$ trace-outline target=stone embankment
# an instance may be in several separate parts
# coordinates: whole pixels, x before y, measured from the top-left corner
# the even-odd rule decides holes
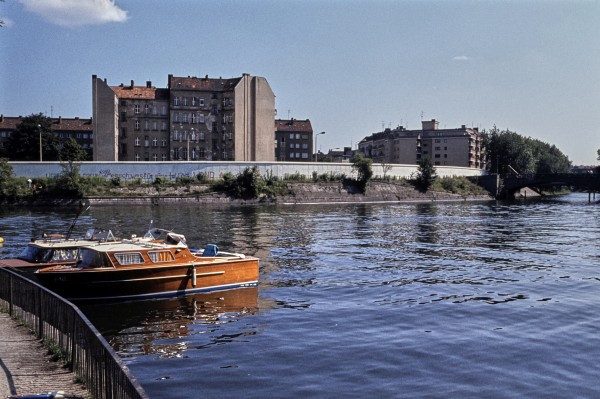
[[[95,205],[133,204],[146,205],[150,204],[157,205],[173,203],[228,204],[272,204],[357,203],[412,202],[483,200],[492,200],[490,195],[479,195],[465,196],[446,192],[432,191],[422,193],[409,186],[391,183],[371,182],[365,194],[354,192],[340,182],[329,182],[327,183],[293,183],[288,185],[290,190],[288,194],[272,198],[265,197],[251,200],[235,200],[222,193],[209,192],[207,186],[193,186],[189,188],[182,188],[166,190],[158,192],[153,188],[140,188],[135,191],[121,192],[120,196],[110,197],[89,197],[90,204]]]

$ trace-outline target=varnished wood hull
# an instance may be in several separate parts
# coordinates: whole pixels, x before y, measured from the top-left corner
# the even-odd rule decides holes
[[[213,262],[159,266],[134,266],[114,268],[76,269],[54,269],[36,273],[41,284],[65,298],[75,300],[131,299],[140,298],[177,296],[193,293],[256,286],[258,282],[258,259],[251,257],[240,259]]]

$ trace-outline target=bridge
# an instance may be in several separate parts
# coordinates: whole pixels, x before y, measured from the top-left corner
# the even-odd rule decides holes
[[[501,176],[492,174],[480,177],[478,180],[481,185],[498,198],[512,198],[516,192],[526,187],[535,189],[536,188],[541,189],[555,187],[568,187],[571,189],[579,191],[586,191],[590,193],[600,192],[600,174],[594,173],[559,173],[555,174],[538,174],[524,175],[514,174]]]
[[[600,191],[600,174],[594,173],[559,173],[555,174],[514,175],[502,176],[502,184],[499,192],[500,196],[509,197],[521,189],[526,187],[533,188],[566,187],[579,191],[593,192]]]

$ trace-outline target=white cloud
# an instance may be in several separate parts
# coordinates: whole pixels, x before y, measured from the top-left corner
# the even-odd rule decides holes
[[[453,57],[453,60],[456,61],[469,61],[471,58],[467,56],[463,55],[459,56],[457,56]]]
[[[115,5],[114,0],[20,0],[26,10],[39,15],[50,22],[62,26],[71,27],[89,25],[95,25],[113,22],[123,22],[127,20],[127,12]]]

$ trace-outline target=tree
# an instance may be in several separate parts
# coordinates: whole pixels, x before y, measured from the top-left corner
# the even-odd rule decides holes
[[[352,165],[353,170],[357,172],[356,182],[360,191],[365,194],[368,183],[371,179],[373,175],[372,166],[372,161],[370,158],[366,158],[363,153],[357,153],[352,159],[353,167]]]
[[[55,136],[51,132],[51,118],[46,117],[41,113],[31,115],[23,118],[11,135],[6,144],[6,148],[11,160],[20,161],[35,161],[40,159],[40,134],[41,134],[43,161],[56,161],[59,157],[58,142]]]
[[[434,182],[437,177],[436,171],[430,159],[428,158],[422,158],[418,163],[417,173],[413,180],[413,183],[416,189],[424,193],[427,192]]]
[[[79,162],[87,160],[88,156],[87,153],[75,139],[69,138],[62,146],[59,152],[60,161],[67,162]]]
[[[486,156],[489,161],[487,170],[493,173],[506,174],[514,173],[513,170],[521,174],[554,173],[566,173],[570,171],[571,163],[568,158],[556,146],[545,143],[539,140],[525,137],[509,130],[501,131],[495,126],[488,132],[482,132],[482,144],[486,151]]]

